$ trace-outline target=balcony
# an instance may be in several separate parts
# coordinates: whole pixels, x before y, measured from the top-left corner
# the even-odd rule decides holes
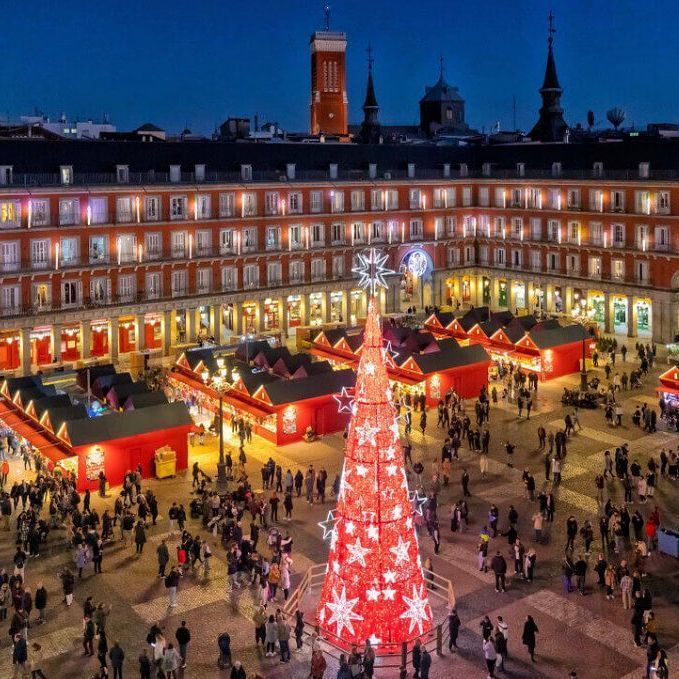
[[[610,278],[613,281],[624,282],[625,280],[625,276],[624,272],[620,272],[616,273],[615,272],[611,273]]]
[[[211,292],[211,288],[210,284],[198,284],[196,288],[196,293],[200,295],[207,294]]]
[[[158,260],[162,258],[162,250],[154,248],[152,249],[147,249],[144,254],[145,254],[144,259],[148,261]]]
[[[0,272],[12,272],[19,271],[22,262],[18,261],[10,261],[0,262]]]
[[[65,259],[61,259],[60,266],[63,268],[75,267],[80,266],[81,262],[80,257],[72,257]]]
[[[237,284],[235,282],[231,281],[226,281],[228,282],[222,282],[221,289],[222,292],[232,292],[238,290]]]
[[[182,297],[187,296],[188,292],[188,288],[185,286],[181,286],[177,287],[173,286],[172,289],[171,293],[173,298]]]
[[[196,247],[195,253],[196,257],[208,257],[212,255],[212,248],[209,246],[198,246],[200,247]]]
[[[35,260],[31,262],[31,268],[34,270],[44,270],[48,269],[49,265],[49,262],[45,260],[37,261],[35,261]]]
[[[244,290],[255,289],[259,288],[259,280],[257,279],[255,280],[245,280],[243,283],[243,288]]]
[[[20,315],[22,310],[20,306],[16,305],[14,306],[4,307],[0,307],[0,316],[13,316]]]
[[[277,276],[273,277],[269,277],[268,280],[268,286],[271,287],[276,287],[281,286],[282,282],[282,280],[280,276]]]
[[[172,258],[177,259],[181,259],[186,257],[186,246],[174,246],[171,250],[171,254]]]
[[[136,293],[132,292],[127,292],[125,293],[121,293],[116,297],[120,303],[132,303],[137,301],[137,297]]]
[[[251,245],[245,244],[244,244],[242,248],[242,252],[245,253],[252,253],[257,251],[257,247],[256,244]]]
[[[532,264],[530,268],[531,271],[536,272],[542,272],[543,268],[542,265],[538,264]]]
[[[602,275],[601,271],[589,271],[588,276],[589,279],[594,280],[600,280],[602,279]]]
[[[326,281],[327,278],[325,272],[321,273],[315,274],[312,274],[311,278],[311,282],[315,283],[320,282]]]
[[[266,252],[280,251],[281,247],[281,245],[280,241],[274,241],[270,242],[267,242],[265,248]]]
[[[656,243],[653,248],[654,251],[661,252],[669,252],[671,248],[669,243]]]

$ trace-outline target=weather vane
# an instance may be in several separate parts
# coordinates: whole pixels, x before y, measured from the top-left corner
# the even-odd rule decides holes
[[[554,15],[551,9],[548,18],[549,25],[548,32],[548,42],[550,46],[553,44],[553,36],[556,32],[556,29],[554,27]]]
[[[366,252],[358,254],[358,265],[352,269],[352,272],[359,275],[359,285],[369,290],[371,296],[375,296],[378,287],[387,288],[387,284],[385,280],[385,276],[395,272],[384,266],[388,259],[388,255],[382,253],[374,248]]]

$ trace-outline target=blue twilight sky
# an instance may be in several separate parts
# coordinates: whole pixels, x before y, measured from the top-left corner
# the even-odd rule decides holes
[[[116,0],[72,0],[68,2],[4,0],[2,10],[0,77],[0,117],[14,117],[39,109],[54,118],[63,110],[71,117],[100,118],[106,111],[119,129],[129,129],[150,120],[175,133],[187,125],[194,131],[209,133],[229,115],[260,116],[260,121],[276,120],[286,129],[305,130],[308,125],[309,81],[308,35],[323,26],[323,0]],[[348,91],[351,122],[359,121],[365,89],[367,43],[372,42],[375,56],[375,82],[382,123],[416,123],[419,101],[425,86],[437,80],[440,54],[445,58],[447,81],[458,86],[467,103],[467,122],[487,129],[499,120],[505,129],[512,126],[512,98],[516,97],[517,123],[526,130],[536,119],[546,51],[546,17],[551,6],[556,14],[555,50],[567,122],[584,122],[589,107],[604,122],[606,109],[619,105],[627,111],[627,124],[679,120],[679,42],[676,38],[677,0],[512,0],[475,0],[332,0],[332,28],[348,33]]]

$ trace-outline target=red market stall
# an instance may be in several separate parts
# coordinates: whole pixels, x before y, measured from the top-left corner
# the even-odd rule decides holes
[[[210,425],[218,409],[219,393],[210,384],[212,377],[218,373],[218,362],[223,360],[228,367],[224,369],[229,376],[227,389],[222,391],[225,421],[242,416],[251,423],[254,433],[278,445],[304,440],[308,426],[318,436],[343,430],[348,421],[348,413],[339,413],[334,396],[344,388],[354,387],[356,374],[351,369],[333,370],[327,361],[313,362],[285,351],[267,354],[277,368],[276,372],[261,366],[265,359],[261,350],[251,349],[258,362],[254,368],[230,355],[220,355],[220,350],[210,348],[185,351],[178,359],[174,371],[168,375],[168,397],[184,401],[199,419],[208,413]],[[203,376],[208,375],[207,384]]]
[[[664,399],[667,406],[675,410],[679,409],[679,367],[674,366],[658,377],[661,384],[656,390],[660,398]]]
[[[94,418],[82,418],[65,422],[60,426],[59,437],[69,445],[78,459],[78,490],[96,489],[99,473],[103,471],[111,485],[121,485],[126,473],[140,466],[144,478],[155,476],[154,457],[156,451],[164,446],[168,446],[176,452],[176,471],[185,470],[188,466],[188,436],[194,425],[185,405],[179,402],[120,412],[114,412]]]

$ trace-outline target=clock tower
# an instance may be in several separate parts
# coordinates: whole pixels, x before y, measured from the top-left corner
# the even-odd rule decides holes
[[[348,103],[346,89],[346,51],[347,39],[345,33],[330,31],[329,8],[326,7],[326,15],[325,30],[314,32],[310,38],[311,70],[310,132],[315,135],[322,134],[348,136],[348,116],[347,111]]]

